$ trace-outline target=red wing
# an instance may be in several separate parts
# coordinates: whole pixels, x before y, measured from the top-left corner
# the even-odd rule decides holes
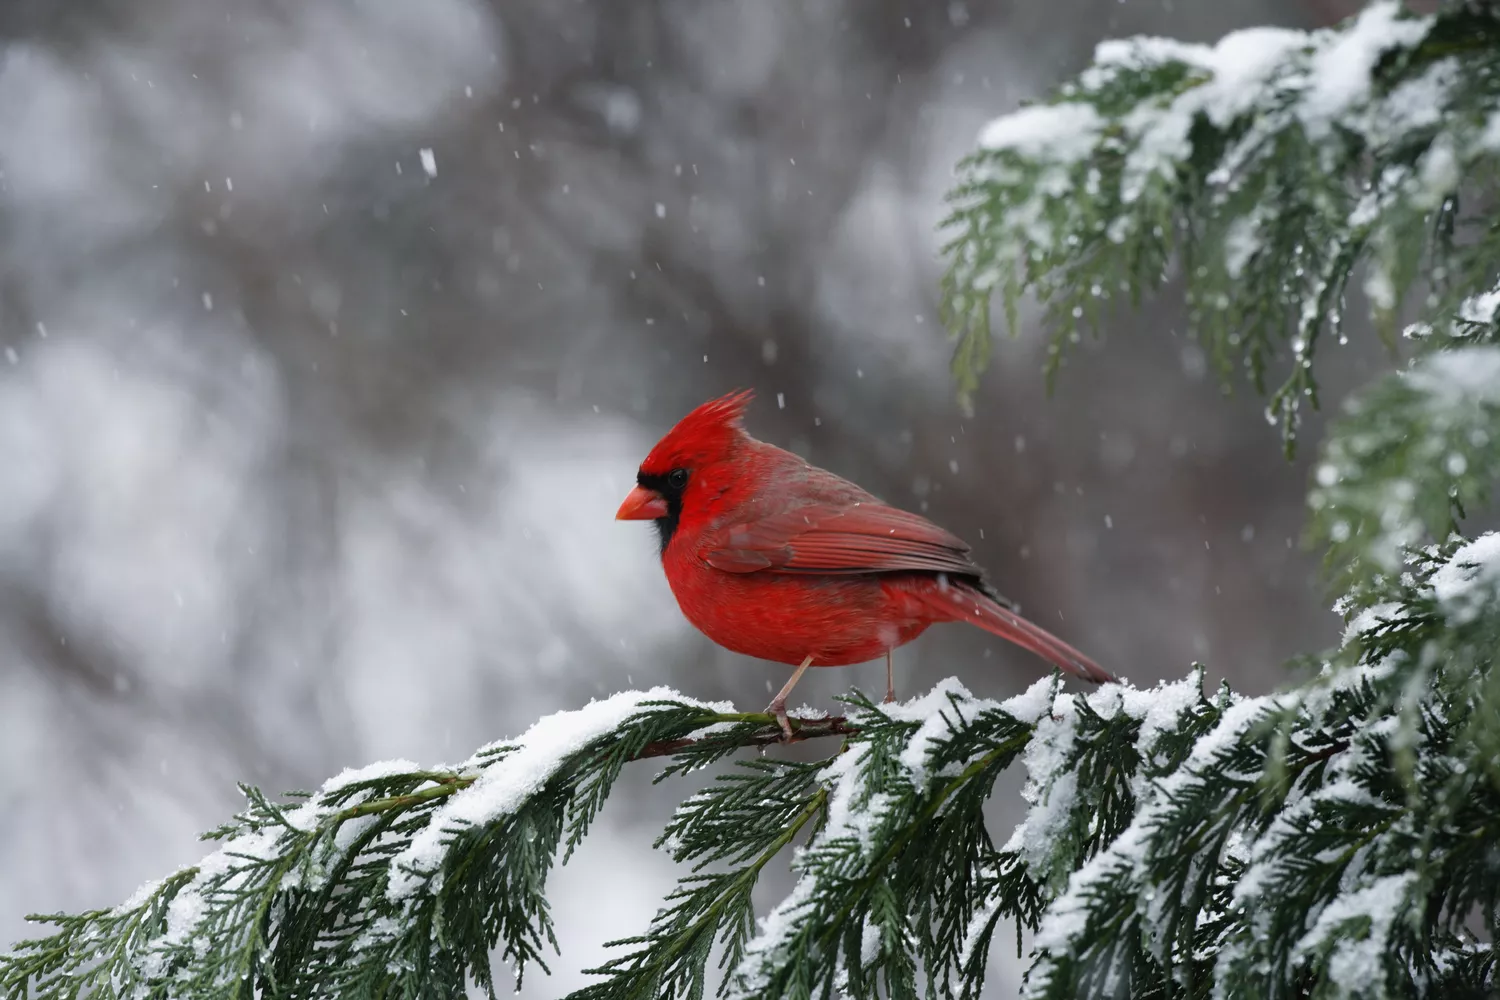
[[[702,559],[717,569],[738,574],[770,569],[779,572],[840,575],[903,571],[947,572],[964,575],[980,575],[980,569],[968,558],[968,546],[955,536],[917,515],[872,501],[836,507],[811,504],[731,526],[716,533],[702,549]]]

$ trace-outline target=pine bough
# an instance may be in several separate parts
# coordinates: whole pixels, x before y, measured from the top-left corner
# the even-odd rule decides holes
[[[1197,327],[1227,370],[1241,362],[1258,382],[1286,341],[1293,366],[1269,411],[1292,440],[1298,401],[1313,396],[1313,343],[1340,323],[1346,286],[1358,265],[1377,317],[1395,312],[1401,291],[1421,276],[1432,321],[1406,328],[1415,359],[1354,397],[1326,440],[1310,494],[1311,538],[1327,547],[1347,626],[1340,648],[1313,661],[1310,681],[1263,698],[1202,689],[1202,673],[1144,690],[1122,685],[1071,695],[1051,676],[1006,702],[977,699],[952,680],[908,704],[879,707],[855,693],[843,718],[798,720],[799,736],[840,738],[839,752],[813,763],[727,757],[777,738],[774,720],[656,690],[623,694],[542,720],[519,740],[485,748],[461,766],[428,770],[400,761],[342,774],[317,792],[278,802],[246,787],[247,809],[213,836],[217,851],[112,909],[34,918],[55,929],[0,956],[0,997],[436,997],[495,990],[494,960],[521,975],[554,948],[545,880],[584,838],[622,768],[643,757],[665,761],[658,781],[715,766],[721,773],[677,808],[658,844],[687,871],[650,926],[616,946],[580,998],[979,996],[997,935],[1014,926],[1018,952],[1030,938],[1029,997],[1493,997],[1500,989],[1494,946],[1500,910],[1500,534],[1460,535],[1463,516],[1486,500],[1500,456],[1500,339],[1496,225],[1463,216],[1458,202],[1487,204],[1500,137],[1500,25],[1492,3],[1462,3],[1419,19],[1378,3],[1337,31],[1238,33],[1209,48],[1148,39],[1102,46],[1094,67],[1052,103],[995,122],[957,187],[947,287],[961,388],[972,391],[988,350],[990,294],[1038,293],[1066,340],[1117,290],[1151,290],[1179,260]],[[1027,771],[1027,817],[1004,841],[992,836],[983,810],[999,773],[1019,760]],[[758,920],[750,896],[764,868],[789,852],[798,880],[788,896]]]

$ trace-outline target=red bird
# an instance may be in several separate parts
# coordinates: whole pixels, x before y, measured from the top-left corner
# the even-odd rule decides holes
[[[720,646],[747,655],[798,667],[768,707],[790,739],[785,699],[808,666],[841,666],[886,656],[889,701],[895,700],[890,651],[916,638],[934,623],[966,621],[1030,651],[1065,671],[1098,684],[1115,679],[1085,655],[1021,616],[987,582],[963,541],[918,515],[890,507],[851,482],[751,436],[741,425],[752,394],[747,390],[704,403],[681,420],[652,450],[639,467],[636,485],[617,511],[616,520],[652,520],[657,530],[666,577],[688,621]]]

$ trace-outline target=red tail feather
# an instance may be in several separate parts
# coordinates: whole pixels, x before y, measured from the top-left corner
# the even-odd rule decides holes
[[[922,597],[931,605],[948,611],[953,621],[966,621],[1037,655],[1063,671],[1094,683],[1118,683],[1116,678],[1082,653],[1041,627],[1000,605],[975,589],[963,584],[951,584],[940,588],[923,588]]]

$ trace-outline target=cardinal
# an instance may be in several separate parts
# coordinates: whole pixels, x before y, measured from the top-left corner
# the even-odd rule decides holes
[[[793,735],[786,709],[787,697],[808,667],[835,667],[886,657],[888,702],[895,701],[892,652],[939,622],[967,622],[1030,651],[1065,672],[1098,684],[1116,679],[1079,651],[1025,618],[989,584],[964,541],[920,516],[888,505],[856,485],[785,450],[751,437],[742,424],[753,393],[741,391],[704,403],[688,414],[657,443],[639,467],[635,485],[619,508],[615,519],[653,521],[666,577],[685,617],[710,639],[731,651],[796,667],[792,675],[767,708],[789,740]]]

